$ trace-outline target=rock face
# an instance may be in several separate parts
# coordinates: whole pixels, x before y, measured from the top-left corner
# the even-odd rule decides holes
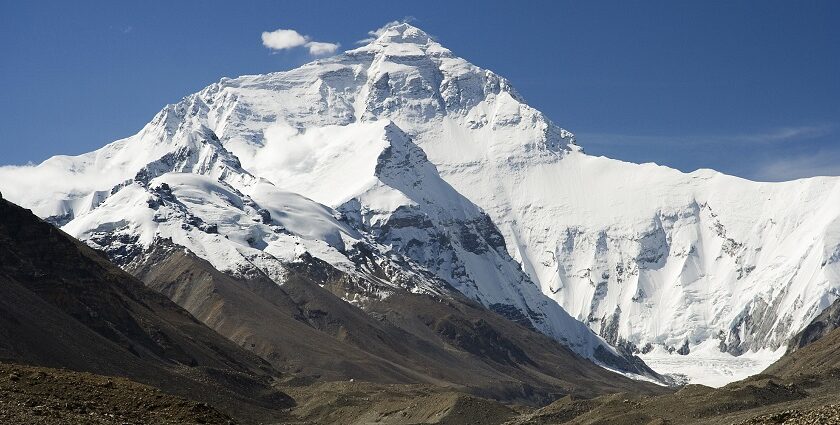
[[[735,355],[779,348],[836,298],[840,277],[840,178],[816,178],[784,183],[756,183],[703,169],[689,174],[651,164],[632,164],[584,154],[572,135],[529,106],[504,78],[461,59],[416,27],[400,23],[386,29],[368,45],[285,72],[225,79],[164,109],[140,133],[79,157],[54,157],[33,168],[0,169],[0,188],[8,196],[96,247],[127,267],[157,240],[169,238],[233,277],[261,273],[282,284],[288,264],[305,252],[368,283],[366,290],[347,294],[346,299],[361,307],[401,289],[440,296],[448,286],[515,321],[537,329],[595,360],[638,352],[680,352],[688,360],[714,349]],[[41,184],[34,176],[51,176],[53,184]]]
[[[791,340],[787,353],[763,372],[765,373],[788,377],[808,376],[813,375],[819,377],[831,377],[836,378],[840,369],[840,333],[837,329],[837,301],[832,306],[821,314]]]
[[[827,308],[822,312],[809,324],[792,338],[788,345],[787,353],[789,354],[814,342],[828,335],[840,326],[840,300],[836,300],[832,305]]]

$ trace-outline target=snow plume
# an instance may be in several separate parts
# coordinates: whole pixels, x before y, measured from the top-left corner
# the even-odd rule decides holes
[[[304,171],[308,171],[313,168],[315,159],[312,154],[314,147],[309,144],[306,140],[301,140],[297,137],[299,134],[298,130],[284,123],[278,123],[265,130],[266,146],[271,155],[264,155],[256,158],[257,164],[257,168],[261,169],[266,168],[272,163],[279,164],[280,168],[293,170],[297,172]]]
[[[310,55],[316,55],[332,54],[339,48],[339,44],[335,43],[312,41],[309,36],[303,35],[292,29],[279,29],[269,32],[263,32],[261,36],[263,45],[272,50],[287,50],[302,46],[308,48]]]
[[[370,43],[377,39],[380,36],[389,28],[396,25],[403,23],[408,23],[415,20],[413,17],[407,17],[403,19],[391,21],[376,30],[368,31],[368,37],[357,41],[356,40],[355,44],[362,45]]]

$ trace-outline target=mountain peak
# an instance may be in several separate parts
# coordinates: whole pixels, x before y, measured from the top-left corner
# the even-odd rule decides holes
[[[402,22],[387,25],[378,31],[378,36],[373,43],[400,43],[427,44],[433,41],[429,35],[422,30],[408,23]]]
[[[452,54],[449,50],[442,46],[424,31],[405,22],[389,24],[371,33],[373,37],[369,43],[357,49],[351,51],[348,53],[385,53],[388,57],[401,56],[418,56],[426,54]]]

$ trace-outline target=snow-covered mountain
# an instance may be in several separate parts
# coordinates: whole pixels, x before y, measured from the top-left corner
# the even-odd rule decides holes
[[[443,293],[446,284],[494,310],[566,343],[585,356],[616,367],[616,353],[604,340],[626,352],[637,352],[665,371],[705,377],[722,368],[732,375],[699,382],[719,383],[759,371],[788,340],[837,297],[840,270],[840,178],[816,178],[784,183],[756,183],[706,170],[688,174],[651,164],[637,165],[584,154],[571,133],[554,125],[540,112],[528,106],[504,78],[468,63],[410,24],[396,24],[366,46],[289,71],[223,80],[164,109],[140,133],[79,157],[54,157],[35,167],[0,168],[0,188],[6,196],[128,264],[158,239],[171,239],[225,272],[246,274],[255,267],[282,284],[285,264],[305,252],[376,284],[368,293],[348,294],[347,300],[363,306],[365,296],[386,296],[394,282],[420,292]],[[358,251],[371,251],[392,275],[384,281],[359,261]]]

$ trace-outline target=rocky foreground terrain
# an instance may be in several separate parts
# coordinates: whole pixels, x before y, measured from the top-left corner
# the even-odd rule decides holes
[[[2,363],[0,367],[0,423],[7,424],[79,425],[84,424],[159,424],[163,425],[186,424],[232,424],[236,423],[231,417],[206,404],[171,395],[154,388],[125,379],[57,369]]]
[[[803,376],[790,380],[763,376],[717,389],[692,385],[663,396],[647,397],[624,393],[589,399],[567,396],[543,407],[508,405],[444,388],[426,385],[386,385],[363,382],[277,383],[297,401],[295,407],[260,420],[231,417],[211,405],[168,394],[157,389],[125,379],[56,369],[0,363],[0,423],[29,424],[222,424],[250,423],[285,424],[502,424],[510,425],[539,424],[735,424],[741,425],[788,424],[840,424],[840,377]]]

